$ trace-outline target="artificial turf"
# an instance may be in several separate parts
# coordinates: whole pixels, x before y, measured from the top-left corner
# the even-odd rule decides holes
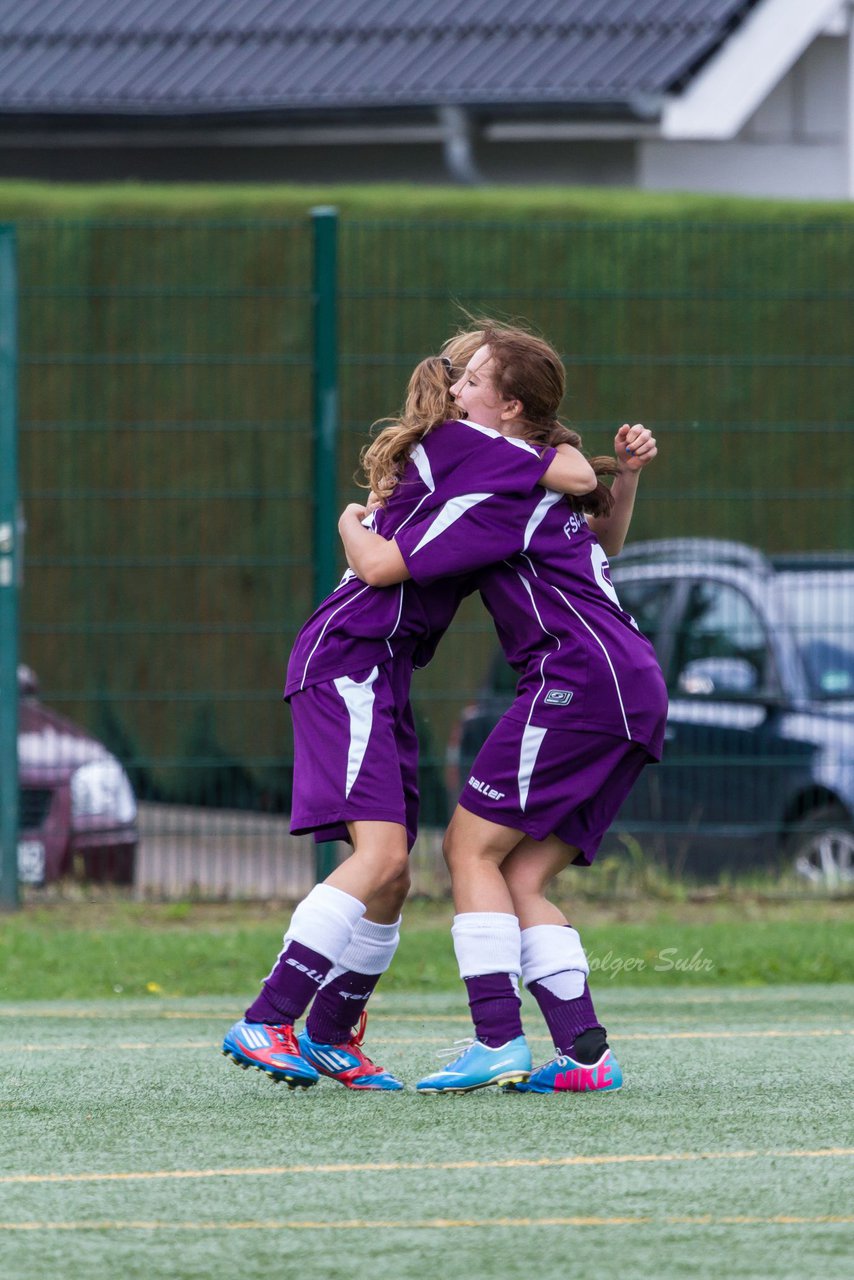
[[[222,1035],[242,1007],[242,998],[3,1003],[0,1011],[0,1271],[14,1280],[240,1276],[383,1280],[434,1277],[508,1280],[570,1276],[828,1278],[845,1276],[852,1229],[850,1085],[854,1038],[854,985],[645,989],[627,984],[601,987],[598,1005],[627,1078],[619,1095],[544,1097],[483,1092],[459,1098],[355,1094],[330,1081],[293,1093],[254,1072],[241,1072],[216,1051]],[[369,1050],[411,1084],[436,1066],[435,1051],[469,1032],[460,993],[379,994],[369,1026]],[[526,1021],[536,1060],[549,1055],[536,1007],[526,999]]]

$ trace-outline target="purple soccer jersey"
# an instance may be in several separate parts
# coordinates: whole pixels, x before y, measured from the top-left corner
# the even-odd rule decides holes
[[[653,647],[622,608],[610,579],[607,556],[582,515],[575,513],[560,494],[533,494],[523,503],[487,493],[464,509],[450,503],[399,530],[395,538],[414,581],[425,587],[445,575],[477,572],[476,583],[495,623],[504,654],[520,677],[516,698],[507,716],[523,721],[530,732],[531,748],[548,728],[606,735],[642,745],[654,758],[660,758],[666,715],[666,691]]]
[[[369,587],[348,570],[334,592],[317,608],[298,634],[288,664],[285,698],[322,681],[382,664],[394,656],[410,654],[414,666],[425,666],[464,596],[474,588],[461,577],[447,578],[439,572],[427,586],[412,581],[385,588]],[[501,494],[510,507],[528,508],[532,491],[543,492],[538,483],[556,454],[554,449],[539,450],[523,441],[502,436],[499,432],[472,422],[450,421],[433,428],[413,450],[401,478],[386,507],[377,510],[366,523],[389,540],[411,524],[438,512],[445,521]],[[450,574],[462,574],[464,570],[450,569]]]

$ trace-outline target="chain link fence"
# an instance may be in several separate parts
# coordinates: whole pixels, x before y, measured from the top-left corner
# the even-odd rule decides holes
[[[353,477],[371,422],[399,408],[411,367],[472,315],[526,320],[563,352],[569,380],[565,412],[591,453],[608,452],[620,423],[642,421],[654,429],[662,452],[642,482],[631,542],[666,541],[614,564],[620,592],[667,662],[674,709],[669,754],[626,824],[643,849],[691,872],[800,859],[803,873],[852,867],[854,632],[852,408],[851,274],[854,240],[851,224],[374,222],[326,219],[30,222],[17,226],[19,359],[19,494],[26,530],[20,615],[18,861],[25,884],[67,876],[132,884],[139,895],[300,896],[317,872],[313,844],[288,836],[293,746],[281,689],[290,642],[343,563],[335,535],[338,508],[359,495]],[[416,852],[416,886],[430,893],[443,886],[439,838],[478,737],[509,693],[488,618],[473,598],[415,688],[425,833]],[[725,540],[734,548],[686,543],[687,538]]]

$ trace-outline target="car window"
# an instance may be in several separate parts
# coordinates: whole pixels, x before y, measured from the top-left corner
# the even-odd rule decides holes
[[[707,581],[694,583],[690,588],[684,612],[678,626],[675,643],[672,683],[679,695],[711,696],[720,695],[737,696],[768,691],[773,682],[771,658],[765,629],[755,607],[741,591],[725,583]]]
[[[641,580],[627,581],[617,578],[618,595],[622,609],[631,615],[640,630],[652,643],[657,649],[667,608],[673,587],[672,582],[659,580]]]
[[[803,661],[812,697],[824,700],[851,698],[854,693],[854,572],[840,568],[831,571],[823,570],[780,572],[775,583],[775,593],[791,628]]]

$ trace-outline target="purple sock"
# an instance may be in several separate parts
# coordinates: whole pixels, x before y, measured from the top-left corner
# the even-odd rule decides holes
[[[522,1035],[521,1002],[510,975],[506,973],[494,973],[465,978],[469,1005],[477,1039],[491,1048],[497,1048]]]
[[[312,1005],[306,1024],[306,1029],[311,1039],[319,1043],[341,1045],[347,1042],[382,974],[364,974],[351,970],[346,970],[320,989]]]
[[[290,1024],[303,1013],[331,968],[332,960],[291,939],[282,951],[273,970],[264,982],[261,993],[245,1012],[245,1020],[273,1025]]]
[[[588,1030],[597,1028],[604,1031],[597,1019],[589,989],[586,980],[581,996],[575,999],[561,999],[548,989],[541,979],[528,983],[528,989],[535,998],[544,1017],[558,1053],[569,1053],[577,1037]]]

